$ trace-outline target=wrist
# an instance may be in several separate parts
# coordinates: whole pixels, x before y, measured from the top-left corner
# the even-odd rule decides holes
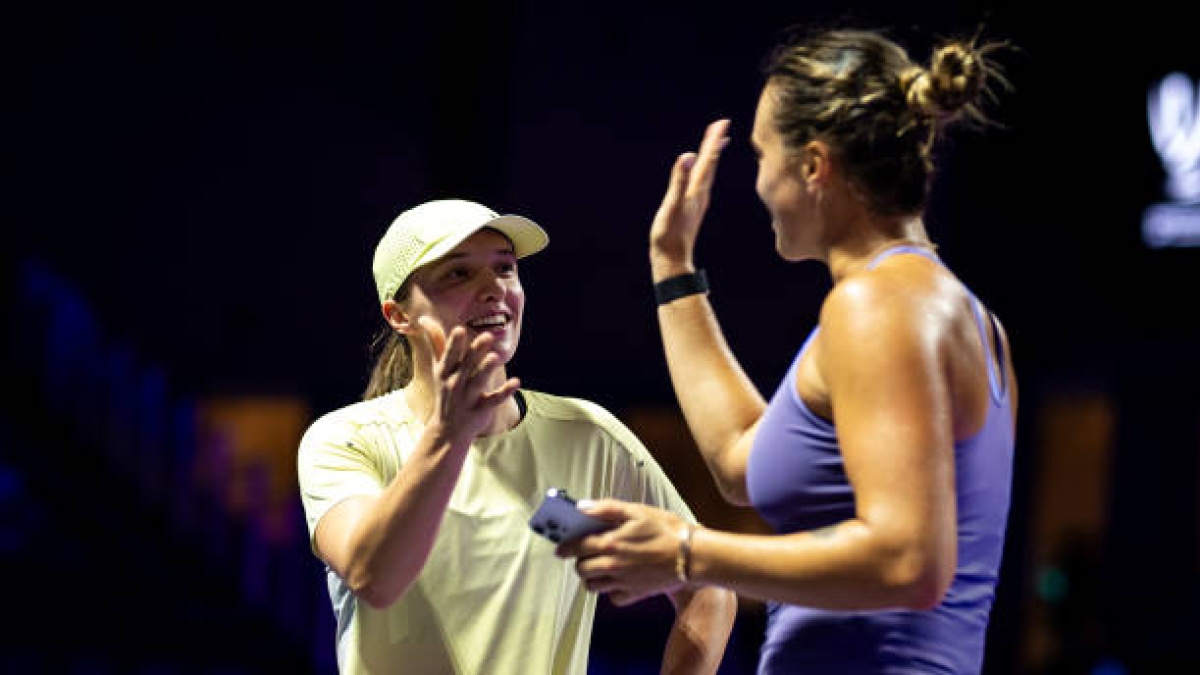
[[[670,277],[695,272],[695,265],[691,255],[673,254],[657,251],[652,248],[650,257],[652,281],[657,282]]]
[[[704,270],[697,270],[693,272],[671,276],[655,282],[653,288],[655,299],[658,306],[666,305],[685,297],[696,295],[706,295],[709,291],[707,276]]]
[[[469,448],[474,438],[464,438],[462,433],[455,433],[448,425],[438,421],[432,421],[426,424],[423,432],[426,436],[431,448],[437,452],[445,452],[464,451]]]
[[[691,571],[692,547],[697,526],[690,523],[684,523],[677,532],[678,544],[675,562],[675,573],[678,581],[685,584],[691,583]]]

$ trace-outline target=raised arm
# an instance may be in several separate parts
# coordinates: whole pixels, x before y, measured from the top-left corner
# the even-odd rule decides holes
[[[387,607],[401,597],[417,577],[428,558],[471,442],[488,425],[497,407],[511,396],[519,384],[514,377],[490,392],[487,385],[501,363],[490,350],[492,337],[485,333],[468,345],[465,331],[457,326],[446,340],[438,327],[424,323],[435,354],[440,354],[434,366],[434,400],[430,417],[411,454],[395,478],[379,496],[349,498],[330,509],[317,526],[315,535],[317,552],[359,597],[375,608]]]
[[[745,482],[746,463],[754,432],[767,404],[731,353],[706,295],[698,294],[681,298],[658,307],[658,318],[672,384],[685,418],[723,497],[735,504],[748,503]],[[654,220],[650,235],[650,258],[653,282],[696,271],[692,254],[700,226],[706,212],[721,150],[727,145],[728,119],[709,124],[698,153],[685,153],[676,160],[666,194]]]
[[[742,596],[829,609],[927,608],[938,604],[950,583],[956,563],[956,512],[953,451],[953,396],[946,377],[945,333],[928,307],[880,290],[849,282],[832,293],[822,316],[818,362],[832,399],[846,471],[856,498],[855,517],[822,529],[785,535],[744,535],[697,528],[692,539],[688,567],[691,583],[728,587]],[[609,593],[616,605],[626,605],[663,590],[679,588],[674,565],[680,550],[676,515],[639,504],[600,500],[584,510],[619,527],[573,542],[560,553],[580,557],[576,567],[590,591]]]
[[[825,304],[816,346],[817,366],[828,387],[846,472],[855,492],[855,517],[823,529],[781,537],[748,537],[705,531],[695,533],[693,567],[696,579],[732,588],[748,596],[830,609],[927,608],[937,604],[951,582],[956,562],[957,523],[954,479],[954,395],[949,380],[949,321],[928,297],[897,290],[900,284],[882,285],[877,274],[839,284]]]

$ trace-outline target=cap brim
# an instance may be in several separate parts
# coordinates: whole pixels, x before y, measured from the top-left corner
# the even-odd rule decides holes
[[[414,269],[441,259],[468,238],[481,230],[490,228],[499,231],[512,242],[516,256],[522,258],[542,250],[548,243],[548,234],[536,223],[524,217],[515,215],[504,215],[482,223],[475,227],[445,238],[439,241],[421,256]]]
[[[546,247],[548,243],[548,234],[535,222],[525,217],[514,215],[503,215],[482,225],[476,230],[488,228],[496,229],[506,236],[514,245],[514,250],[518,258],[522,258],[537,252]]]

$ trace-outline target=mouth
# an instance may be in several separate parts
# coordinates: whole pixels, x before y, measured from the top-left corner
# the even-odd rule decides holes
[[[503,333],[512,321],[511,317],[507,313],[499,312],[495,312],[472,319],[466,322],[466,326],[473,331],[477,333],[490,332],[497,334]]]

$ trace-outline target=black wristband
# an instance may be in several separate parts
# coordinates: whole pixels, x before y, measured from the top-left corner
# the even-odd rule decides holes
[[[682,297],[696,294],[707,293],[709,289],[705,271],[701,269],[693,273],[687,273],[668,278],[654,284],[654,293],[658,305],[666,304]]]

